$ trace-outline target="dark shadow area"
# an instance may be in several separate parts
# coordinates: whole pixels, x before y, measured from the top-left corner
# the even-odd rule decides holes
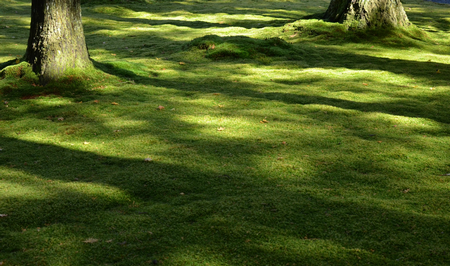
[[[426,0],[428,1],[441,4],[450,4],[450,1],[448,0]]]
[[[2,70],[7,67],[11,65],[17,64],[16,63],[16,59],[12,59],[12,60],[7,61],[3,63],[0,63],[0,72],[1,74],[1,70]],[[1,77],[2,79],[1,75],[0,73],[0,79]]]
[[[323,20],[324,15],[325,11],[323,12],[310,14],[302,17],[301,19],[306,19],[304,20],[313,19]]]

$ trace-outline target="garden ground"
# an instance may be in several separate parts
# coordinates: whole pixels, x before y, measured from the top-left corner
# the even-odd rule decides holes
[[[82,6],[87,44],[95,67],[86,73],[68,73],[63,80],[41,87],[25,62],[5,69],[0,83],[0,265],[405,265],[448,265],[450,261],[450,148],[450,31],[449,6],[418,0],[405,0],[404,6],[413,26],[408,29],[372,31],[348,31],[341,25],[319,20],[330,1],[294,0],[290,1],[160,1],[90,1]],[[21,58],[26,48],[29,26],[30,2],[25,0],[5,0],[0,9],[0,63]]]

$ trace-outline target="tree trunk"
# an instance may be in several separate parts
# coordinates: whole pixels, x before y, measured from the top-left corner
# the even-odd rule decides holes
[[[31,64],[34,72],[39,76],[41,83],[45,84],[51,81],[57,80],[67,69],[84,68],[91,65],[84,35],[81,17],[81,9],[80,0],[32,0],[31,24],[27,50],[25,56],[26,61]]]
[[[409,25],[409,21],[400,0],[331,0],[329,7],[324,16],[324,19],[333,22],[339,22],[344,23],[351,27],[367,28],[368,27],[405,27]]]

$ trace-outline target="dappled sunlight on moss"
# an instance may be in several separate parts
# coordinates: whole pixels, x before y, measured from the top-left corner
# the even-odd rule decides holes
[[[444,265],[448,258],[448,238],[446,231],[449,226],[448,182],[449,112],[447,101],[449,90],[448,40],[446,10],[423,0],[404,4],[419,31],[370,34],[342,32],[342,25],[319,21],[317,15],[324,12],[330,1],[230,1],[121,1],[85,1],[83,12],[86,37],[95,68],[82,73],[69,74],[60,82],[43,87],[18,73],[0,80],[0,215],[0,228],[4,233],[0,241],[1,260],[8,264],[115,264],[138,265],[161,263],[169,265],[199,264],[236,265],[305,265],[414,264],[427,262]],[[0,37],[2,63],[24,53],[30,1],[16,0],[0,6],[0,27],[6,31]],[[222,43],[227,43],[230,53],[219,52]],[[7,22],[2,15],[10,13],[13,20]],[[237,48],[246,53],[232,53]]]

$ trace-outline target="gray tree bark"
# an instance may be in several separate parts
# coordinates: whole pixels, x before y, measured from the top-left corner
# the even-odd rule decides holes
[[[85,39],[81,17],[81,4],[80,0],[32,0],[31,24],[27,50],[25,56],[25,60],[32,65],[33,70],[39,77],[42,84],[59,79],[67,69],[81,68],[85,68],[91,65]]]
[[[400,0],[331,0],[330,4],[324,16],[324,19],[333,22],[338,22],[347,24],[350,27],[366,28],[371,27],[371,28],[380,27],[405,27],[409,25],[409,21]]]

